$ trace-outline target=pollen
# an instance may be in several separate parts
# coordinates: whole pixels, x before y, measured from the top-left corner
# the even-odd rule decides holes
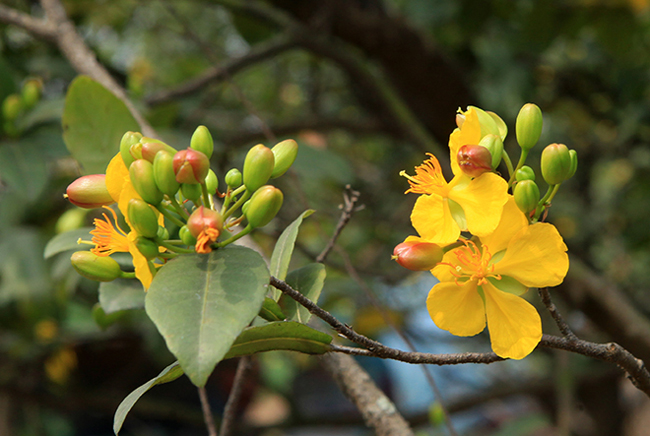
[[[404,170],[400,174],[408,179],[410,186],[410,188],[404,193],[429,194],[437,193],[448,185],[442,173],[440,163],[434,155],[427,153],[429,157],[422,165],[415,167],[416,176],[409,176]]]
[[[103,206],[112,213],[115,225],[112,224],[106,213],[102,214],[105,220],[98,218],[94,220],[95,229],[89,233],[93,236],[91,241],[95,246],[91,252],[99,256],[108,256],[116,252],[128,252],[129,245],[126,233],[121,229],[117,223],[117,215],[110,207]]]
[[[457,265],[448,264],[452,269],[452,273],[456,278],[456,282],[458,285],[458,279],[462,277],[467,278],[471,281],[476,281],[479,286],[487,283],[487,279],[490,277],[500,280],[501,276],[493,273],[495,266],[490,264],[492,256],[487,246],[484,245],[479,248],[472,240],[461,240],[465,246],[454,250],[458,263]]]

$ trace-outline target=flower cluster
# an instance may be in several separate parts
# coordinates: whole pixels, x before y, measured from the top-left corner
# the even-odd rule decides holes
[[[217,176],[210,168],[210,159],[214,146],[212,138],[206,126],[199,126],[192,136],[189,148],[179,151],[159,140],[143,137],[140,133],[128,132],[122,138],[119,151],[109,163],[105,174],[84,175],[68,186],[65,196],[71,203],[83,208],[106,208],[101,218],[95,219],[90,241],[78,241],[94,246],[88,251],[75,252],[71,259],[74,267],[81,275],[97,281],[111,281],[119,277],[139,279],[145,289],[149,287],[157,270],[166,260],[183,253],[209,253],[214,249],[230,244],[255,229],[266,225],[276,216],[283,202],[283,193],[274,186],[266,184],[270,178],[278,177],[288,170],[296,158],[298,147],[294,140],[284,140],[271,149],[260,144],[250,149],[244,162],[243,173],[234,167],[225,175],[226,191],[219,193]],[[111,255],[118,252],[130,253],[133,261],[134,272],[124,272]],[[114,204],[128,227],[128,232],[121,228]],[[236,234],[231,233],[237,225],[246,221],[246,226]],[[213,195],[223,198],[218,211]],[[177,239],[170,238],[170,232],[178,235]]]
[[[454,177],[447,183],[437,158],[432,155],[421,165],[416,167],[414,177],[402,172],[410,184],[409,192],[419,194],[411,214],[411,223],[420,236],[410,236],[395,248],[393,258],[404,267],[414,270],[430,270],[439,281],[431,290],[427,299],[427,307],[431,317],[437,326],[457,336],[474,336],[488,327],[493,352],[502,357],[520,359],[531,353],[542,338],[541,319],[536,309],[521,296],[531,287],[558,286],[563,280],[569,268],[567,248],[555,226],[541,221],[560,185],[574,174],[577,166],[577,158],[574,151],[561,144],[550,144],[542,153],[541,172],[548,186],[547,194],[541,199],[533,169],[525,165],[528,152],[538,141],[541,134],[542,114],[537,106],[527,103],[517,117],[516,132],[521,151],[519,163],[514,167],[503,145],[507,132],[506,124],[495,114],[472,106],[457,115],[457,126],[449,140],[451,169]],[[503,160],[510,176],[507,180],[495,172]]]

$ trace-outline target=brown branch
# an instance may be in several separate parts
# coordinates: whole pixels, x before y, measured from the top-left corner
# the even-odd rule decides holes
[[[244,356],[239,359],[238,365],[232,387],[225,406],[219,433],[222,436],[228,436],[232,433],[236,416],[238,411],[237,408],[240,402],[243,389],[249,371],[251,367],[251,361],[249,356]]]
[[[215,423],[208,400],[206,391],[205,387],[199,387],[198,391],[205,423],[208,430],[209,436],[217,436],[216,426]]]
[[[38,19],[26,14],[3,5],[0,5],[0,22],[15,25],[27,31],[31,34],[41,39],[52,41],[55,39],[56,28],[52,23],[44,19]]]
[[[538,288],[538,292],[543,303],[544,304],[559,328],[561,333],[569,340],[576,340],[578,339],[566,322],[551,299],[550,293],[547,287],[542,288]]]
[[[315,262],[319,263],[323,263],[335,244],[338,237],[351,218],[354,212],[361,210],[364,206],[362,205],[358,207],[355,206],[359,198],[360,194],[359,192],[351,189],[350,185],[347,185],[343,195],[344,199],[344,203],[338,207],[343,210],[342,211],[339,221],[332,236],[321,253],[316,257]]]

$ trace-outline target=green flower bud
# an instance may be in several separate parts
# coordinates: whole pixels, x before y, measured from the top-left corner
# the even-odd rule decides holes
[[[490,115],[494,121],[498,129],[499,133],[499,137],[500,137],[502,141],[505,141],[506,135],[507,137],[508,129],[506,123],[495,113],[491,111],[486,111],[486,113]]]
[[[145,202],[136,198],[134,198],[128,201],[127,212],[131,227],[135,230],[137,234],[149,238],[153,238],[157,236],[158,228],[158,220],[153,208]]]
[[[207,127],[202,125],[197,127],[193,134],[191,138],[190,144],[190,148],[200,151],[208,157],[208,160],[212,156],[214,145],[213,139]]]
[[[497,124],[492,116],[485,111],[477,107],[473,106],[468,106],[468,109],[473,108],[477,114],[479,122],[481,129],[481,138],[488,134],[500,136],[501,132]]]
[[[205,180],[206,187],[209,194],[213,195],[217,192],[218,188],[218,179],[215,173],[210,169],[207,176]]]
[[[120,154],[125,165],[128,169],[135,159],[131,154],[130,151],[131,146],[140,142],[141,137],[142,139],[142,134],[138,132],[134,132],[128,131],[123,136],[120,143]]]
[[[156,154],[153,162],[154,180],[159,190],[170,197],[173,197],[178,191],[181,185],[176,181],[176,177],[173,168],[173,154],[163,150]]]
[[[196,204],[202,194],[201,185],[195,184],[181,184],[181,191],[184,197],[190,200]]]
[[[55,228],[55,232],[59,234],[63,233],[80,228],[84,226],[86,217],[88,211],[77,208],[66,210],[61,216],[60,216],[56,223]]]
[[[254,192],[268,181],[273,171],[275,163],[274,153],[268,148],[261,144],[258,144],[250,149],[245,159],[243,169],[243,182],[249,192]]]
[[[544,180],[550,185],[554,185],[559,184],[566,180],[570,175],[572,167],[572,158],[566,145],[554,143],[549,145],[543,150],[541,158],[541,170]]]
[[[280,190],[271,185],[267,185],[260,188],[252,195],[249,205],[245,214],[249,224],[252,228],[257,228],[262,227],[269,223],[277,214],[283,203],[283,195]]]
[[[22,101],[26,109],[30,109],[37,103],[41,96],[42,85],[42,81],[38,79],[31,79],[26,81],[22,88],[21,95]]]
[[[149,162],[143,159],[138,159],[131,164],[129,168],[130,179],[133,186],[136,191],[142,198],[146,202],[153,205],[159,204],[163,198],[163,194],[157,186],[154,177],[154,172],[153,165]]]
[[[577,169],[578,162],[577,153],[575,150],[571,149],[569,152],[571,159],[571,167],[567,176],[565,180],[567,180],[572,177],[575,173]]]
[[[397,245],[394,249],[392,259],[397,261],[397,263],[406,268],[413,271],[424,271],[433,269],[442,260],[444,253],[442,247],[436,244],[419,241],[408,241]]]
[[[543,121],[542,113],[540,109],[536,104],[528,103],[521,108],[516,120],[516,135],[518,143],[523,150],[530,150],[537,142],[541,136]]]
[[[99,256],[89,251],[77,251],[71,257],[71,263],[75,270],[82,276],[95,281],[112,281],[121,276],[122,272],[118,263],[113,259],[107,256]]]
[[[535,176],[536,178],[534,171],[530,166],[524,165],[516,172],[516,179],[519,183],[521,181],[528,180],[535,181]]]
[[[470,177],[477,177],[484,173],[492,170],[491,164],[493,160],[490,151],[485,147],[478,145],[464,145],[459,150],[457,154],[457,162],[462,172]],[[496,138],[493,134],[489,136]]]
[[[298,144],[293,139],[288,139],[277,144],[271,149],[274,155],[274,167],[270,178],[276,178],[284,174],[291,166],[295,161],[298,151]]]
[[[514,190],[514,199],[517,206],[524,214],[528,215],[535,210],[540,199],[540,193],[537,184],[532,180],[523,180],[516,183]]]
[[[160,226],[158,228],[157,236],[155,236],[159,239],[166,240],[168,240],[170,236],[169,233],[169,232],[166,227]]]
[[[188,184],[200,184],[204,182],[210,168],[210,162],[206,155],[199,151],[189,148],[188,149],[179,151],[174,155],[173,163],[173,167],[176,179],[179,183]]]
[[[187,226],[182,226],[179,231],[179,236],[181,240],[185,245],[190,246],[195,245],[197,241],[195,237],[191,235],[191,234]]]
[[[484,147],[488,149],[492,157],[491,165],[491,169],[496,169],[501,162],[503,150],[503,143],[501,137],[493,134],[489,134],[480,139],[479,145]]]
[[[242,214],[245,215],[247,211],[249,206],[250,206],[250,199],[249,199],[242,205],[241,210]]]
[[[153,142],[149,141],[145,142],[143,137],[142,143],[141,152],[142,158],[152,163],[153,163],[158,152],[165,151],[169,153],[173,156],[177,151],[177,150],[170,146],[160,141]]]
[[[154,259],[158,256],[159,252],[158,245],[154,241],[142,236],[140,236],[135,239],[135,244],[137,248],[144,257],[148,260]]]
[[[11,94],[4,99],[2,106],[2,112],[3,118],[7,121],[12,121],[16,119],[24,109],[22,100],[18,94]]]
[[[225,181],[229,188],[234,189],[242,185],[242,175],[240,171],[236,168],[232,168],[227,172],[225,177]]]
[[[105,205],[109,205],[115,202],[110,195],[106,186],[104,174],[95,174],[80,177],[68,186],[64,195],[70,202],[79,207],[89,209],[101,207]]]

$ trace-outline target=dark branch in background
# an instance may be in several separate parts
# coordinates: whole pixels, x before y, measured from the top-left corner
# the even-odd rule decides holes
[[[360,192],[351,189],[350,185],[347,185],[344,192],[344,204],[338,206],[342,209],[342,213],[338,223],[332,236],[321,253],[316,257],[315,262],[319,263],[323,263],[335,244],[335,243],[343,229],[351,219],[353,213],[362,209],[366,206],[362,205],[357,207],[355,205],[359,198]]]
[[[199,387],[198,390],[199,395],[203,414],[206,426],[209,436],[217,436],[216,426],[214,420],[208,400],[206,391],[204,387]]]
[[[22,28],[38,38],[52,42],[55,42],[56,36],[56,26],[51,22],[44,19],[35,18],[27,14],[12,9],[6,6],[0,5],[0,22],[8,24],[12,24]]]
[[[234,427],[234,423],[238,413],[238,408],[246,378],[251,367],[251,360],[249,356],[240,357],[238,364],[232,388],[225,406],[219,433],[220,436],[229,436],[232,432]]]
[[[543,303],[544,304],[554,320],[563,336],[572,341],[578,339],[566,322],[551,299],[550,293],[547,287],[542,288],[538,288],[538,292]]]

